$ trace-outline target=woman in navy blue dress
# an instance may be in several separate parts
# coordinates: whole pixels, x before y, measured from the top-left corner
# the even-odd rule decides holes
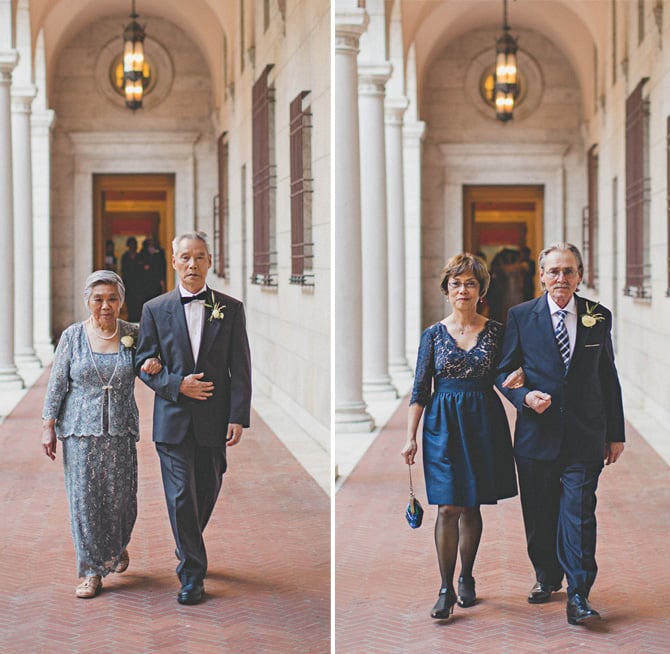
[[[503,337],[503,325],[477,313],[477,306],[488,290],[490,277],[484,261],[468,252],[451,257],[444,270],[441,287],[453,309],[450,315],[425,330],[421,338],[409,411],[407,441],[401,453],[407,463],[413,465],[417,448],[416,436],[420,419],[423,414],[423,463],[428,502],[439,506],[435,530],[435,539],[441,578],[438,600],[430,615],[437,619],[448,618],[456,601],[463,607],[472,606],[476,601],[475,584],[472,572],[482,532],[481,504],[495,504],[500,499],[516,496],[517,488],[510,432],[502,402],[494,390],[493,382]],[[504,385],[515,388],[523,383],[523,372],[519,370],[509,376]],[[453,580],[458,552],[461,559],[461,570],[458,582],[458,595],[454,590]]]

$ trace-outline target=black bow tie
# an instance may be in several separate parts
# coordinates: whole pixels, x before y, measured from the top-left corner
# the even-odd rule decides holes
[[[181,302],[183,306],[195,300],[207,301],[207,293],[208,292],[204,291],[196,295],[188,296],[181,296]]]

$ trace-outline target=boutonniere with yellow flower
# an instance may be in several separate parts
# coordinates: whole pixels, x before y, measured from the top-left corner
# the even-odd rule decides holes
[[[126,348],[130,349],[135,347],[135,339],[131,334],[127,334],[120,339],[121,344]]]
[[[209,323],[214,319],[218,320],[222,320],[224,318],[224,314],[223,310],[227,306],[224,304],[219,304],[216,300],[214,293],[212,291],[211,296],[211,304],[205,303],[205,307],[211,309],[211,314],[209,318]]]
[[[605,320],[605,317],[600,313],[596,313],[595,311],[599,305],[598,303],[591,305],[586,301],[586,313],[582,314],[581,319],[582,324],[584,327],[591,328],[599,322]]]

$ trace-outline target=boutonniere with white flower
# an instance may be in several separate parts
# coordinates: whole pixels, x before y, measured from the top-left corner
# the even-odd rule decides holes
[[[120,338],[120,340],[121,344],[126,348],[130,349],[135,347],[135,339],[132,335],[128,334]]]
[[[218,320],[222,320],[224,318],[224,314],[223,310],[227,306],[224,304],[219,304],[216,300],[214,293],[212,291],[211,296],[211,304],[204,303],[206,307],[211,309],[211,314],[209,318],[210,323],[214,319]]]
[[[605,317],[600,313],[596,313],[595,311],[599,305],[599,302],[591,306],[587,301],[586,306],[586,313],[582,314],[581,319],[582,324],[584,327],[591,328],[599,322],[605,320]]]

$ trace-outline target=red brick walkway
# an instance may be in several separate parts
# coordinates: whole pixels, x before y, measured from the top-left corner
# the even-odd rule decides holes
[[[603,471],[598,494],[599,541],[598,550],[599,574],[590,598],[604,619],[593,626],[568,626],[565,615],[566,587],[547,605],[528,605],[525,595],[535,579],[526,555],[521,512],[517,497],[483,509],[484,533],[475,570],[479,603],[470,609],[455,608],[454,616],[446,622],[434,621],[429,616],[440,585],[432,532],[437,508],[427,506],[420,464],[414,467],[415,486],[426,510],[423,527],[411,531],[404,518],[408,484],[407,470],[399,455],[405,439],[406,406],[404,402],[336,495],[336,610],[335,645],[337,654],[506,653],[563,653],[567,652],[653,654],[670,651],[670,570],[668,552],[670,540],[670,468],[629,425],[627,446],[621,461]]]
[[[256,414],[241,443],[229,452],[229,472],[225,475],[222,493],[205,535],[210,563],[206,586],[207,600],[195,607],[180,606],[175,599],[178,590],[173,543],[163,497],[158,459],[151,441],[151,392],[140,382],[137,387],[142,437],[139,446],[139,515],[129,550],[132,562],[126,573],[106,577],[101,595],[88,601],[75,598],[76,570],[69,528],[60,449],[55,463],[42,454],[39,444],[41,407],[47,379],[45,373],[0,428],[0,505],[3,511],[0,538],[0,652],[15,654],[98,654],[125,653],[200,654],[286,652],[310,654],[330,652],[330,500]]]

